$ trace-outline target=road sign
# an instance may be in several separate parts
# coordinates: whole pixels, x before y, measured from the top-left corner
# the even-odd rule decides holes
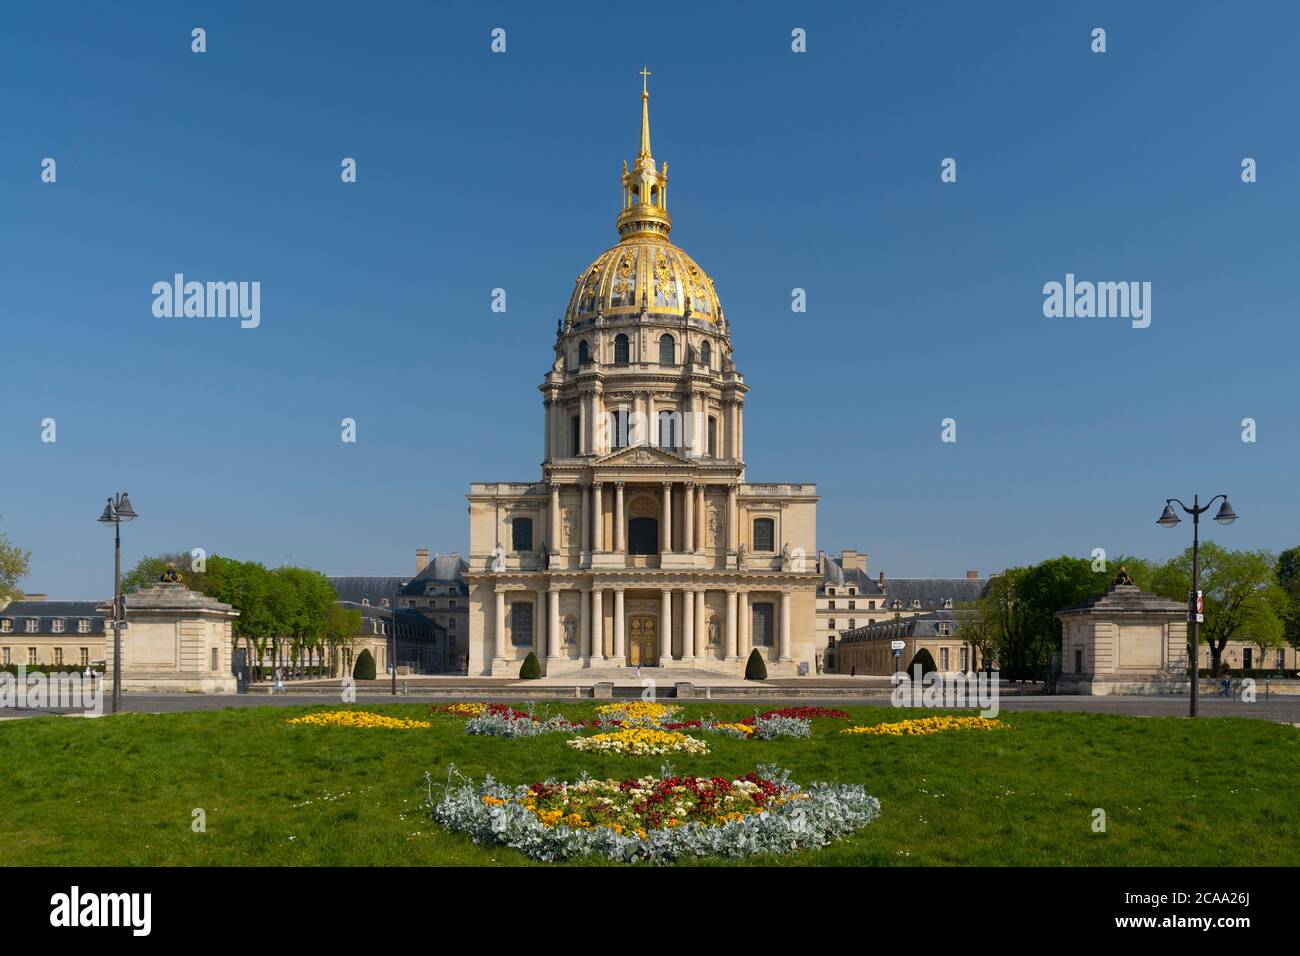
[[[900,651],[905,648],[907,642],[900,640],[891,641],[891,649],[895,651],[895,652]]]
[[[1204,604],[1203,591],[1198,590],[1193,597],[1189,598],[1188,607],[1188,621],[1199,623],[1204,623]]]

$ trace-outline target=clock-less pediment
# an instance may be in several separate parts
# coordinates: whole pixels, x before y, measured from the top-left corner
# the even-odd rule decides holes
[[[599,466],[618,466],[622,465],[635,466],[659,465],[689,467],[693,464],[691,460],[657,447],[649,446],[639,446],[615,451],[596,460],[595,464]]]

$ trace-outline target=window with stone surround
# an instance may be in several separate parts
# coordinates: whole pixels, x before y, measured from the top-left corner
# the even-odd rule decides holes
[[[511,521],[512,543],[512,551],[517,552],[525,552],[533,550],[533,522],[531,518],[523,517],[516,517]]]
[[[772,552],[776,549],[774,545],[775,535],[775,523],[773,518],[756,518],[753,523],[753,544],[755,552]]]
[[[614,363],[625,365],[630,362],[630,348],[629,339],[626,334],[618,334],[614,341]]]
[[[531,646],[533,642],[534,607],[532,603],[523,601],[516,601],[511,604],[510,616],[511,620],[511,643],[515,646]]]
[[[772,647],[774,643],[775,618],[774,605],[769,602],[756,602],[751,605],[751,612],[752,616],[751,629],[752,644],[756,647]]]

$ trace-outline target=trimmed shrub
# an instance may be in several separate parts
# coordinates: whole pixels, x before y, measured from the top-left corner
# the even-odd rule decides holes
[[[746,665],[745,674],[745,680],[766,680],[768,676],[764,660],[757,648],[752,649]]]
[[[354,679],[361,680],[374,680],[376,677],[376,666],[375,661],[369,650],[365,649],[357,658],[354,667],[353,675]]]
[[[535,652],[529,652],[521,667],[519,677],[524,680],[540,679],[542,675],[540,664]]]
[[[923,647],[915,654],[907,668],[907,672],[910,676],[918,665],[922,670],[922,677],[932,672],[937,671],[937,666],[929,650]]]

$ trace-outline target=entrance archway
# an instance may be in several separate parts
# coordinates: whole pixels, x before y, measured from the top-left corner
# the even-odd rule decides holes
[[[657,619],[654,615],[631,615],[628,620],[628,663],[632,666],[659,666],[659,649]]]

